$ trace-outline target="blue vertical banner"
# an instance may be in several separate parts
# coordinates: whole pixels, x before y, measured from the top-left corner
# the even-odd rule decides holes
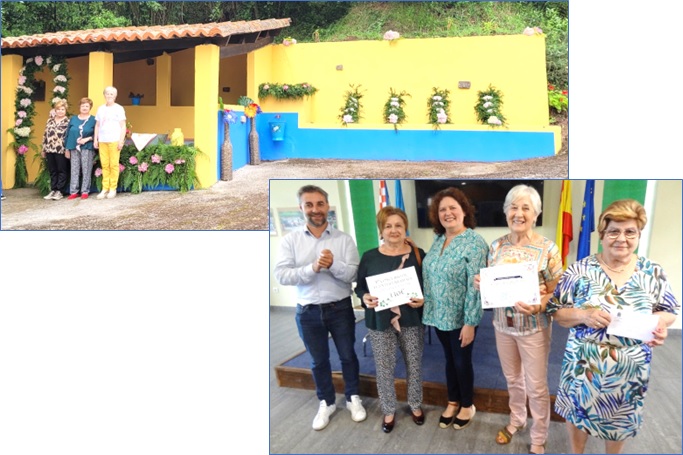
[[[396,203],[395,207],[396,207],[404,211],[405,211],[404,203],[402,193],[401,185],[401,181],[396,179],[395,184],[395,193]]]
[[[401,181],[396,179],[395,184],[395,193],[396,203],[395,207],[400,209],[404,211],[405,213],[405,208],[402,194]],[[409,231],[407,229],[406,231],[406,235],[409,235]]]
[[[585,187],[581,218],[579,238],[577,252],[577,261],[590,255],[591,233],[595,230],[594,209],[594,194],[595,180],[586,180]]]

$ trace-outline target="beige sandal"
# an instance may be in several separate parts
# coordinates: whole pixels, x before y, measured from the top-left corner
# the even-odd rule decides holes
[[[520,426],[506,425],[499,430],[496,437],[496,443],[502,445],[509,444],[514,436],[519,432],[524,430],[526,427],[526,422],[524,425]],[[508,426],[510,426],[516,429],[516,431],[512,433],[508,430]]]
[[[532,454],[545,454],[545,443],[541,445],[535,444],[530,444],[529,449],[529,453]],[[533,449],[532,449],[534,446],[542,448],[541,449],[541,451],[533,451]]]

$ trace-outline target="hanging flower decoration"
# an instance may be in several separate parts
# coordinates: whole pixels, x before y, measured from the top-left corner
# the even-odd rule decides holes
[[[285,46],[289,46],[297,44],[297,43],[296,39],[295,39],[290,36],[284,38],[282,44]]]
[[[396,40],[400,38],[400,34],[396,31],[389,30],[384,34],[383,39],[388,41],[392,41]]]
[[[362,108],[362,105],[359,100],[364,96],[360,89],[361,85],[356,85],[350,84],[351,89],[346,91],[345,96],[345,104],[340,110],[340,115],[337,117],[342,121],[342,125],[346,126],[350,123],[358,123],[361,117],[360,112]]]
[[[264,83],[259,85],[259,91],[258,96],[260,100],[271,96],[278,100],[285,99],[300,99],[311,96],[319,90],[307,82],[303,82],[305,83],[293,84]]]
[[[404,98],[412,96],[410,94],[404,91],[398,93],[392,88],[390,88],[390,95],[384,107],[384,115],[385,123],[389,124],[393,124],[396,133],[398,130],[397,126],[405,121],[406,116],[404,110],[405,102]]]
[[[439,129],[441,124],[451,123],[450,120],[450,104],[449,97],[450,91],[446,89],[443,90],[434,86],[432,93],[428,99],[427,103],[429,110],[428,114],[429,122],[433,125],[435,129]]]
[[[28,177],[25,156],[29,149],[33,149],[37,154],[39,151],[38,146],[32,142],[34,128],[35,104],[33,100],[33,96],[37,87],[36,73],[42,72],[47,66],[54,76],[55,87],[53,93],[52,103],[69,98],[69,79],[66,61],[63,57],[47,57],[37,56],[33,58],[28,58],[19,72],[19,76],[17,82],[15,108],[15,126],[7,131],[14,136],[14,141],[9,144],[17,154],[15,168],[15,188],[22,188],[26,186]],[[41,175],[47,171],[44,161],[41,166]]]
[[[503,103],[502,98],[503,96],[501,92],[491,85],[486,90],[478,92],[478,101],[474,108],[479,122],[482,124],[492,126],[490,127],[506,126],[506,120],[501,110]]]
[[[542,29],[538,27],[526,27],[522,33],[527,36],[542,35],[543,33]]]
[[[262,111],[259,105],[255,103],[250,103],[249,105],[245,106],[244,112],[247,117],[249,118],[253,118],[258,114],[262,113]]]

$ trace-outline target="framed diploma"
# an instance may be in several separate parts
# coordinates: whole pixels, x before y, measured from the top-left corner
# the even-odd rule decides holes
[[[482,306],[485,309],[514,306],[516,302],[520,301],[530,305],[540,305],[540,297],[537,264],[533,262],[506,264],[480,269],[480,286]]]
[[[415,268],[415,266],[405,268],[365,278],[368,286],[369,293],[378,299],[378,305],[374,311],[381,311],[396,306],[408,303],[412,297],[419,298],[423,298],[422,292]]]

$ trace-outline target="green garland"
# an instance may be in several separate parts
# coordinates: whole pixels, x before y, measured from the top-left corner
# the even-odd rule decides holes
[[[388,99],[384,106],[384,121],[388,124],[393,124],[395,131],[398,132],[397,126],[405,122],[406,115],[404,110],[405,102],[404,97],[410,97],[411,95],[404,91],[398,93],[392,88],[390,88],[390,94]]]
[[[40,149],[33,141],[35,109],[34,94],[37,88],[36,73],[42,70],[46,64],[54,76],[55,87],[53,91],[54,95],[51,101],[52,105],[59,100],[64,100],[68,99],[70,77],[68,75],[66,59],[62,57],[47,57],[37,56],[27,59],[19,74],[15,103],[15,126],[8,130],[14,137],[14,141],[9,144],[17,154],[15,168],[15,181],[14,188],[21,188],[26,187],[28,178],[25,156],[29,150],[33,150],[40,158]],[[41,167],[41,174],[46,166],[42,162]]]
[[[271,96],[278,100],[287,99],[301,99],[305,97],[311,96],[319,90],[308,83],[292,84],[264,83],[259,85],[259,89],[258,96],[260,100]]]
[[[361,85],[356,85],[350,84],[351,89],[345,92],[345,104],[340,110],[340,114],[338,117],[341,121],[342,125],[346,126],[350,123],[358,123],[362,117],[360,114],[362,107],[360,100],[364,95],[360,90]]]
[[[502,100],[503,96],[501,92],[491,85],[489,85],[488,89],[483,91],[478,91],[478,101],[474,108],[477,115],[478,120],[481,124],[488,125],[492,127],[502,127],[506,126],[506,120],[501,110],[503,104]]]
[[[450,118],[450,102],[449,97],[450,91],[446,89],[443,90],[434,86],[432,93],[427,101],[429,122],[433,125],[435,129],[440,129],[441,124],[451,123]]]

